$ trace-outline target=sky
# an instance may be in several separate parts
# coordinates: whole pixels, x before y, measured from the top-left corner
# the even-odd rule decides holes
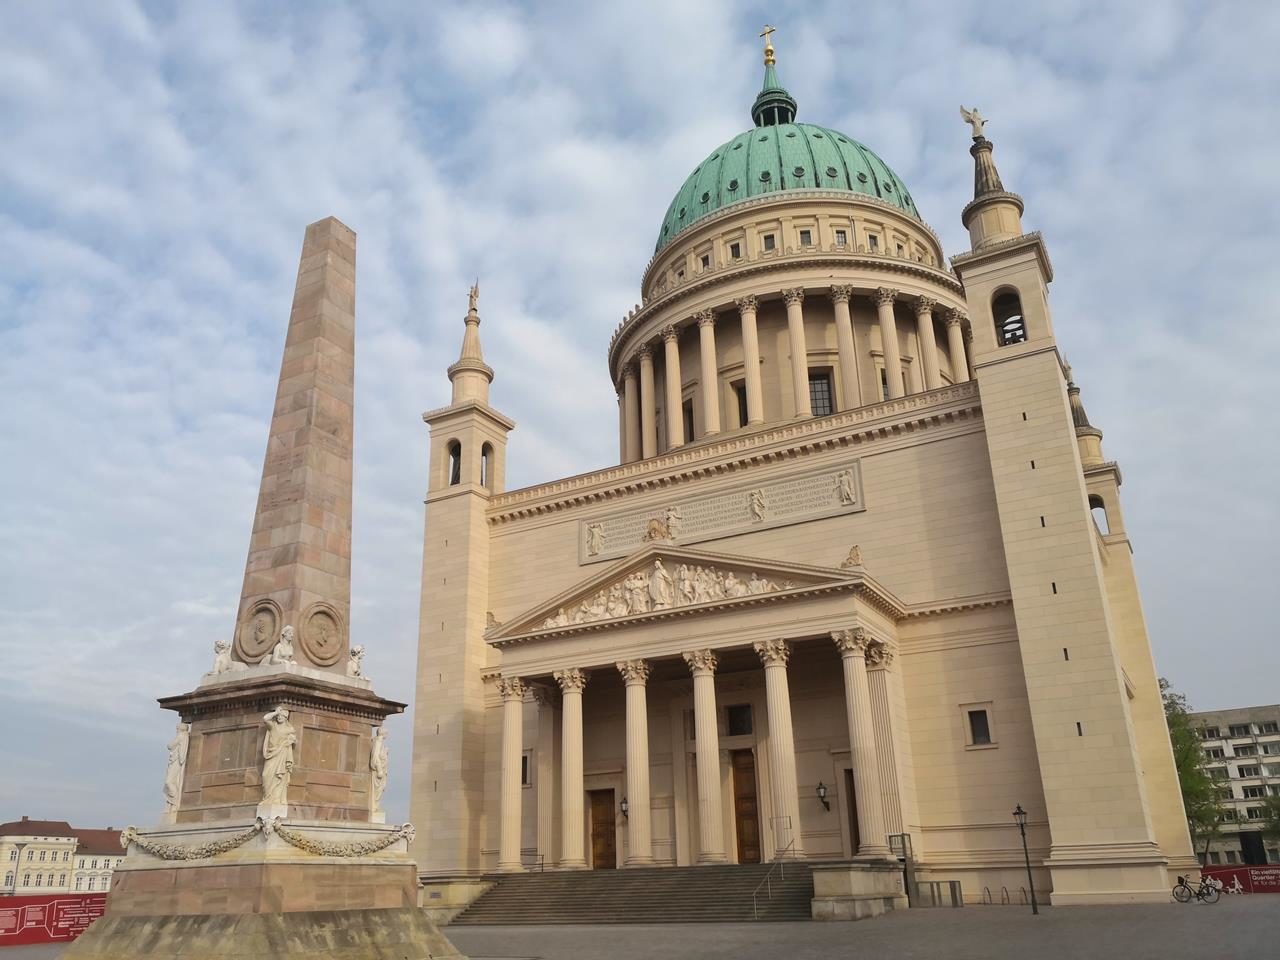
[[[412,700],[428,434],[420,413],[449,402],[445,368],[458,356],[468,284],[480,277],[485,357],[496,371],[491,402],[519,422],[508,447],[510,488],[604,467],[617,460],[616,403],[605,361],[610,331],[633,304],[667,204],[688,173],[718,144],[745,129],[761,75],[759,29],[774,23],[780,77],[799,102],[799,118],[836,128],[871,146],[902,178],[950,256],[968,248],[958,214],[973,192],[968,132],[957,105],[981,106],[1005,186],[1026,198],[1025,228],[1043,231],[1057,276],[1050,290],[1057,336],[1123,477],[1122,500],[1158,669],[1200,709],[1280,702],[1280,643],[1270,605],[1277,539],[1280,442],[1265,398],[1280,355],[1275,289],[1280,239],[1279,6],[1269,3],[1055,2],[733,3],[297,3],[16,0],[0,5],[0,655],[0,821],[26,814],[94,826],[155,823],[173,718],[154,699],[190,690],[209,666],[213,641],[231,635],[304,226],[331,214],[358,231],[357,408],[351,633],[382,696]],[[391,720],[390,818],[407,816],[411,718]]]

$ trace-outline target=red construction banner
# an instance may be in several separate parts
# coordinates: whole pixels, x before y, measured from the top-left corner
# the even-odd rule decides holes
[[[1223,883],[1223,892],[1228,894],[1257,893],[1280,893],[1280,865],[1268,865],[1266,866],[1209,866],[1201,869],[1202,874],[1216,878]]]
[[[107,893],[8,897],[0,897],[0,947],[72,941],[91,924],[104,913]]]

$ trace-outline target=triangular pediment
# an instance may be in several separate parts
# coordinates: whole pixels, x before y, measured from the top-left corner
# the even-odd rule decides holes
[[[487,631],[485,639],[494,644],[563,634],[618,624],[713,611],[722,607],[802,596],[839,587],[862,583],[866,578],[860,565],[848,564],[843,568],[828,568],[753,557],[735,556],[662,544],[652,544],[516,617]]]

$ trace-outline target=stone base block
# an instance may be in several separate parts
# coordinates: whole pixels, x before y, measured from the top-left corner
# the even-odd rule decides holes
[[[1168,881],[1168,860],[1150,845],[1122,845],[1118,844],[1084,847],[1054,847],[1045,863],[1051,873],[1052,891],[1049,900],[1054,905],[1082,905],[1112,903],[1171,903],[1170,885]]]
[[[814,896],[811,902],[812,917],[816,920],[858,920],[882,915],[886,911],[906,908],[907,898],[903,886],[902,867],[895,862],[862,862],[812,863]]]
[[[420,904],[435,923],[446,924],[495,885],[493,881],[470,875],[456,877],[423,877],[420,882],[421,897]]]
[[[423,960],[431,958],[464,958],[422,910],[412,907],[389,909],[226,915],[148,916],[123,916],[113,913],[96,920],[62,955],[62,960],[225,960]]]

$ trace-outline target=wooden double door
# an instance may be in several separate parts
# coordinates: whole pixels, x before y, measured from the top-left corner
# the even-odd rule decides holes
[[[730,752],[732,777],[735,830],[737,841],[737,858],[739,863],[760,863],[762,854],[761,847],[758,795],[755,757],[752,749],[738,749]]]
[[[613,869],[617,867],[615,796],[614,789],[588,790],[590,818],[591,864],[592,869]]]

